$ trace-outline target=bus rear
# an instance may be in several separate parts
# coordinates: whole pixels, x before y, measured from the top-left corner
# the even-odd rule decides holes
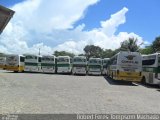
[[[119,80],[132,81],[136,81],[140,82],[142,77],[141,72],[142,74],[142,58],[140,53],[136,52],[120,52],[118,56],[117,57],[117,71],[116,71],[118,81]]]
[[[20,55],[7,55],[6,58],[6,62],[5,69],[10,71],[19,72],[23,72],[24,70],[24,56]]]

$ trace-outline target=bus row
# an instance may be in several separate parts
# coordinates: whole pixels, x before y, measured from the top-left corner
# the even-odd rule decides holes
[[[90,58],[88,62],[85,56],[75,56],[73,59],[68,56],[60,56],[56,57],[53,55],[45,55],[41,56],[37,55],[7,55],[6,57],[0,58],[0,68],[3,69],[16,72],[24,72],[22,71],[29,72],[35,72],[54,73],[63,73],[82,74],[89,74],[98,75],[105,74],[106,70],[106,61],[109,59],[107,58],[103,59],[103,60],[99,58]]]
[[[156,53],[147,55],[141,55],[140,53],[136,52],[128,52],[122,51],[110,58],[106,58],[102,59],[98,58],[91,58],[87,61],[86,57],[82,56],[76,56],[72,59],[68,56],[62,56],[56,57],[52,55],[48,56],[26,55],[25,56],[21,55],[8,55],[6,56],[6,60],[1,60],[0,58],[0,61],[4,61],[0,63],[0,67],[9,70],[17,72],[27,71],[30,72],[34,72],[55,73],[62,73],[83,74],[89,74],[98,75],[105,74],[115,80],[133,81],[146,83],[151,84],[156,84],[160,85],[160,53]],[[4,64],[1,63],[6,63]]]

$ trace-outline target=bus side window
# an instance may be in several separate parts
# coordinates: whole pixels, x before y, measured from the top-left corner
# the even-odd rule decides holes
[[[38,62],[41,62],[41,57],[38,57]]]
[[[20,62],[24,62],[25,61],[25,57],[20,56]]]
[[[117,61],[118,60],[114,60],[113,63],[113,65],[116,65]]]
[[[142,65],[154,65],[155,63],[155,59],[151,59],[149,60],[144,60],[142,61]]]

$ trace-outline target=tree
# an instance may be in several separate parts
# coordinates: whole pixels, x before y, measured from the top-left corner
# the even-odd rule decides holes
[[[116,54],[118,52],[116,51],[117,49],[116,50],[106,49],[104,50],[103,51],[101,57],[104,58],[109,58]]]
[[[128,40],[123,41],[121,44],[120,50],[121,49],[123,51],[129,51],[134,52],[139,50],[140,46],[140,44],[138,47],[137,42],[137,38],[128,38]]]
[[[154,53],[154,50],[152,46],[147,46],[144,48],[139,50],[140,53],[143,54],[150,54]]]
[[[4,57],[6,55],[4,53],[0,53],[0,57]]]
[[[152,44],[152,49],[153,47],[154,52],[156,52],[160,51],[160,36],[158,37],[156,37]]]
[[[87,47],[86,45],[84,49],[83,49],[85,53],[85,55],[87,58],[88,59],[91,57],[101,57],[101,55],[103,51],[103,49],[101,47],[92,45],[87,45]]]
[[[76,56],[72,53],[64,51],[55,51],[54,54],[56,57],[59,56],[68,56],[72,57]]]

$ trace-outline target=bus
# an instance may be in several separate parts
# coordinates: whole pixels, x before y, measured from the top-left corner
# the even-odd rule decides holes
[[[29,72],[41,72],[41,56],[37,55],[30,54],[26,54],[25,57],[25,63],[24,61],[25,65],[24,71]]]
[[[0,60],[0,69],[4,69],[3,70],[5,69],[6,57],[2,57],[1,55]]]
[[[102,73],[102,59],[100,58],[90,58],[88,62],[88,74],[91,75],[91,74],[94,75],[101,75]]]
[[[24,70],[24,63],[25,57],[23,55],[19,55],[9,54],[11,55],[6,55],[6,60],[5,69],[9,71],[19,72],[23,72]]]
[[[72,70],[71,59],[69,56],[58,56],[57,59],[57,73],[71,73]]]
[[[109,63],[109,67],[108,72],[110,77],[115,80],[117,80],[132,81],[130,82],[135,81],[140,82],[142,77],[142,57],[140,53],[138,52],[134,52],[122,51],[112,57],[110,59]]]
[[[41,66],[42,72],[47,73],[55,73],[56,69],[56,57],[53,55],[43,55],[41,61]]]
[[[159,85],[160,85],[160,53],[153,53],[155,54],[143,55],[142,56],[142,66],[143,70],[142,75],[142,83],[152,84]]]
[[[73,59],[73,61],[72,66],[73,64],[72,69],[72,73],[75,74],[86,74],[87,72],[87,60],[85,56],[75,56]]]
[[[109,59],[110,58],[106,58],[102,59],[102,73],[103,75],[107,75],[107,70]]]

